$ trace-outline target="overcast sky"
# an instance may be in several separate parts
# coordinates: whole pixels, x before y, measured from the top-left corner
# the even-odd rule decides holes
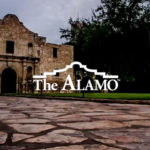
[[[47,37],[47,42],[60,44],[64,41],[60,39],[59,27],[60,28],[64,28],[68,27],[68,20],[71,16],[74,19],[78,17],[83,18],[88,18],[92,15],[91,10],[97,8],[97,6],[100,2],[99,1],[101,0],[0,0],[0,16],[1,20],[6,14],[16,14],[19,18],[24,24],[24,25],[32,31],[38,33],[39,35]]]

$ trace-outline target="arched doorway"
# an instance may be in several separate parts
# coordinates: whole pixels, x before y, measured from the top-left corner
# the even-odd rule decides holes
[[[16,93],[16,80],[17,76],[15,71],[13,69],[9,68],[5,69],[2,73],[2,75],[1,82],[2,80],[1,85],[1,92],[4,93]]]

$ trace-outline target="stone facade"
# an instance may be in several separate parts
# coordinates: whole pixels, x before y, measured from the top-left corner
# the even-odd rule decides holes
[[[73,47],[66,45],[58,45],[54,44],[46,43],[46,38],[44,37],[38,36],[38,34],[30,31],[19,20],[16,15],[7,14],[0,22],[0,93],[6,92],[9,93],[14,92],[18,93],[25,92],[30,92],[33,90],[32,81],[32,75],[39,75],[45,72],[51,72],[55,69],[60,69],[64,68],[68,65],[73,61]],[[66,79],[66,76],[69,72],[73,77],[73,70],[71,69],[64,73],[62,73],[57,76],[49,77],[49,80],[58,80],[60,83]],[[10,85],[6,85],[6,83],[10,83]],[[14,90],[10,89],[13,88]]]

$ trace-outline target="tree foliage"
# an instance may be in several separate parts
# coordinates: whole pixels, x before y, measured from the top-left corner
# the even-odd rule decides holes
[[[125,91],[133,90],[138,91],[138,85],[143,86],[146,81],[147,85],[142,91],[150,91],[149,87],[150,79],[149,80],[150,72],[150,56],[149,52],[150,48],[150,2],[147,0],[101,0],[100,4],[95,11],[93,9],[93,14],[90,19],[81,19],[77,18],[74,22],[70,17],[69,22],[71,29],[60,29],[61,34],[61,38],[65,38],[67,40],[66,44],[74,45],[75,51],[75,59],[85,64],[92,68],[96,68],[101,71],[105,71],[108,73],[119,74],[121,81],[121,86],[120,90]]]

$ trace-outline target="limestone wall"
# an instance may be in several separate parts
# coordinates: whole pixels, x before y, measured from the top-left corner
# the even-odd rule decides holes
[[[20,22],[17,16],[9,14],[5,16],[1,21],[0,19],[0,85],[1,83],[1,77],[3,70],[9,67],[13,68],[17,75],[17,79],[18,79],[16,84],[22,84],[22,87],[27,81],[26,76],[28,66],[32,67],[32,74],[35,75],[39,75],[43,73],[44,72],[50,72],[54,70],[55,69],[60,69],[65,68],[65,66],[70,64],[73,60],[73,47],[71,46],[65,45],[61,45],[46,43],[46,38],[44,37],[38,36],[38,34],[31,31],[24,26],[22,22]],[[67,72],[61,74],[57,77],[49,77],[49,80],[58,80],[63,81],[68,73],[72,75],[73,77],[73,71],[72,69]],[[6,42],[8,41],[13,41],[14,43],[14,53],[6,53]],[[53,48],[57,49],[57,57],[56,59],[53,55]],[[1,84],[0,86],[0,92],[1,90]]]

